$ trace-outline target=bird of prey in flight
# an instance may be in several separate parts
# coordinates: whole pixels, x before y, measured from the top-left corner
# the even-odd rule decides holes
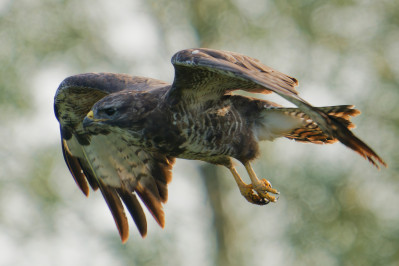
[[[351,105],[314,107],[300,97],[296,90],[297,80],[262,64],[258,60],[237,53],[200,48],[179,51],[171,58],[175,71],[173,84],[149,78],[109,73],[90,73],[71,76],[62,81],[56,93],[54,107],[56,117],[60,123],[62,151],[67,165],[78,186],[87,197],[90,187],[100,190],[111,211],[123,242],[128,239],[129,229],[122,201],[130,213],[142,237],[147,234],[147,221],[139,200],[144,204],[160,226],[164,227],[165,220],[162,205],[167,199],[167,184],[171,181],[173,164],[176,158],[199,160],[227,167],[233,176],[241,194],[251,203],[262,205],[275,201],[277,192],[266,179],[259,179],[251,166],[251,162],[260,155],[258,142],[283,137],[302,142],[321,144],[339,141],[365,158],[378,167],[386,164],[373,150],[350,131],[354,126],[349,119],[361,113]],[[286,108],[269,101],[232,94],[237,90],[261,94],[275,93],[294,104],[298,108]],[[244,165],[251,181],[248,185],[242,180],[232,162],[233,157]]]

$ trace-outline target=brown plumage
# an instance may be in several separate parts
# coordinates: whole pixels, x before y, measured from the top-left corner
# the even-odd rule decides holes
[[[206,49],[188,49],[176,53],[171,60],[176,70],[173,85],[157,80],[120,74],[102,73],[96,74],[92,73],[73,76],[64,80],[58,89],[55,98],[55,114],[60,123],[64,158],[76,182],[86,196],[89,192],[87,181],[93,189],[100,189],[115,219],[122,241],[126,241],[128,237],[128,226],[122,203],[123,201],[134,220],[141,235],[145,236],[147,232],[147,222],[138,198],[144,203],[157,222],[163,227],[165,222],[162,205],[167,199],[167,185],[171,180],[171,171],[175,158],[195,159],[226,166],[231,172],[243,196],[251,203],[263,205],[277,200],[272,194],[279,194],[266,179],[258,180],[249,162],[259,156],[258,142],[283,137],[303,142],[318,143],[331,143],[339,141],[363,156],[376,166],[386,164],[376,153],[350,131],[353,126],[349,119],[361,113],[349,105],[322,107],[314,107],[299,97],[295,88],[297,80],[261,64],[258,60],[236,53]],[[274,92],[298,106],[298,108],[285,108],[268,101],[231,94],[236,90],[265,94]],[[244,183],[232,164],[231,158],[241,161],[245,167],[251,180],[251,184]]]
[[[295,108],[286,108],[284,112],[289,115],[302,118],[307,120],[304,126],[295,129],[290,132],[286,135],[284,137],[297,141],[304,142],[309,142],[317,144],[329,144],[334,143],[339,140],[324,133],[316,123],[312,120],[304,113]],[[360,110],[354,109],[354,105],[343,105],[341,106],[322,107],[318,109],[320,109],[330,117],[332,117],[337,120],[348,129],[354,128],[354,125],[351,123],[350,118],[359,114],[360,114]]]

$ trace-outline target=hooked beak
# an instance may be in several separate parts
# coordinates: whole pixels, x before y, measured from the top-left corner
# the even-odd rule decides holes
[[[85,116],[88,118],[92,120],[94,120],[94,114],[92,110],[90,110],[90,112]]]
[[[109,120],[107,119],[96,119],[94,118],[94,114],[92,110],[90,110],[90,111],[86,116],[83,121],[83,127],[85,128],[89,126],[94,122],[101,122]]]

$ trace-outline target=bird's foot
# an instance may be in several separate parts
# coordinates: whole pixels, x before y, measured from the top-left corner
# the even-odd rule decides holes
[[[273,189],[271,184],[268,180],[264,179],[261,179],[260,181],[253,185],[253,191],[254,189],[259,196],[259,197],[263,198],[269,201],[270,202],[276,202],[278,198],[269,194],[270,193],[277,195],[281,194],[275,189]]]
[[[269,203],[270,202],[276,202],[277,198],[267,193],[269,192],[275,194],[279,194],[279,192],[271,187],[271,184],[265,179],[261,179],[259,185],[258,183],[255,187],[251,184],[248,184],[239,188],[241,193],[245,198],[245,199],[251,203],[259,205],[265,205]]]
[[[265,205],[271,202],[276,202],[277,198],[268,193],[276,194],[280,194],[277,190],[272,188],[270,182],[265,179],[259,180],[256,175],[249,163],[246,163],[245,166],[251,179],[252,184],[248,184],[244,183],[235,168],[231,165],[229,168],[239,188],[240,192],[245,198],[245,199],[251,203],[259,205]]]

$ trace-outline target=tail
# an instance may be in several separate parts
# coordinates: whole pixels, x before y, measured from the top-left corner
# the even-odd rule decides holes
[[[318,144],[327,144],[334,143],[338,141],[338,139],[323,132],[319,126],[305,114],[296,108],[284,108],[284,113],[287,115],[293,116],[301,119],[305,122],[303,126],[294,129],[290,132],[283,137],[285,137],[296,141],[303,142],[308,142]],[[342,105],[340,106],[336,106],[322,107],[316,108],[328,115],[330,119],[334,120],[348,130],[352,129],[356,126],[350,121],[351,117],[357,116],[360,112],[359,110],[353,109],[354,105]]]
[[[267,134],[260,135],[258,139],[273,139],[274,137],[281,136],[297,141],[320,144],[327,144],[339,141],[359,154],[379,169],[377,162],[386,167],[386,163],[366,144],[354,135],[350,130],[356,126],[349,120],[353,117],[361,113],[359,110],[355,109],[353,105],[340,105],[342,106],[314,107],[315,111],[321,113],[325,117],[324,126],[327,126],[331,134],[326,133],[306,114],[297,108],[285,108],[275,107],[269,110],[262,115],[261,127],[263,131],[267,127]]]

